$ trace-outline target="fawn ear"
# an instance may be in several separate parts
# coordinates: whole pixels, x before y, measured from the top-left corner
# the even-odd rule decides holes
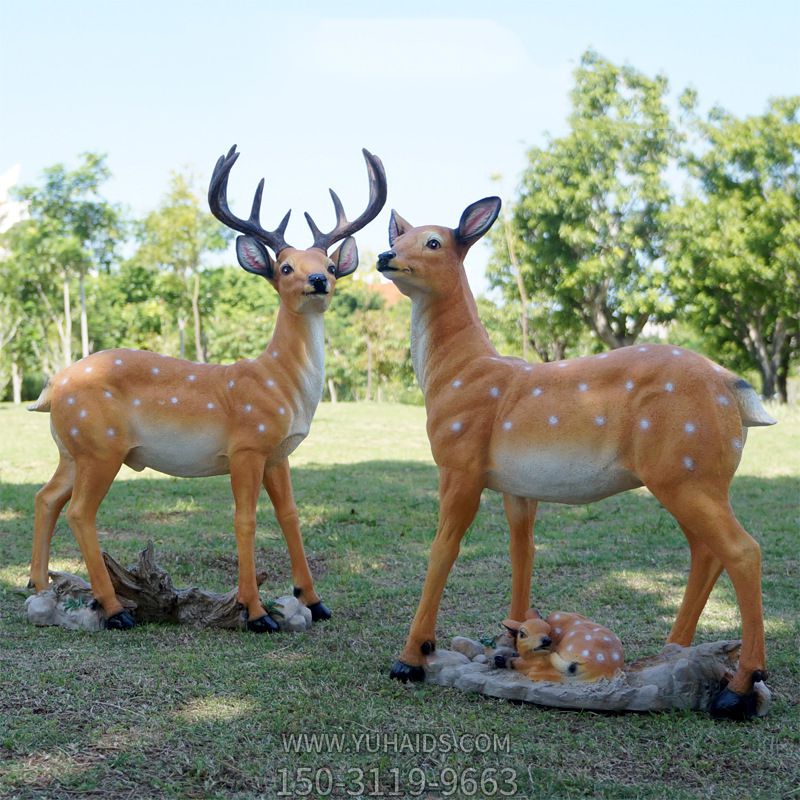
[[[518,632],[522,625],[522,623],[518,621],[509,618],[503,619],[502,625],[510,632],[515,635]]]
[[[525,616],[526,620],[529,619],[543,619],[537,609],[531,607],[526,611]]]
[[[501,206],[501,198],[492,196],[477,201],[466,208],[462,214],[458,227],[455,232],[456,239],[469,248],[488,231],[498,216]]]
[[[259,275],[271,281],[274,277],[273,266],[274,262],[264,246],[253,237],[242,235],[236,238],[236,251],[239,264],[247,271]]]
[[[391,212],[389,227],[389,240],[390,246],[393,246],[395,239],[413,227],[413,226],[404,219],[393,209]]]
[[[337,279],[352,274],[356,269],[359,264],[357,246],[354,237],[346,237],[330,257],[336,266],[336,275]]]

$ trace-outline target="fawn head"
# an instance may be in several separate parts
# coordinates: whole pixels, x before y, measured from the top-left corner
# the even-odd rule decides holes
[[[463,261],[470,247],[489,230],[499,214],[501,203],[499,197],[487,197],[468,206],[463,212],[458,226],[454,229],[438,226],[414,227],[393,210],[391,216],[389,228],[389,240],[391,249],[381,254],[378,259],[378,270],[395,283],[400,291],[409,296],[419,293],[446,295],[465,279]]]
[[[538,617],[529,617],[523,622],[507,619],[502,623],[514,636],[517,650],[521,657],[525,658],[534,655],[549,655],[552,643],[551,634],[551,627],[548,622]]]
[[[286,242],[284,236],[291,212],[287,213],[273,232],[262,228],[259,219],[264,180],[260,181],[256,190],[249,219],[236,218],[229,209],[227,199],[227,182],[232,167],[239,155],[235,146],[217,161],[209,187],[208,197],[211,211],[225,225],[243,234],[236,238],[236,252],[240,265],[247,271],[267,279],[277,291],[284,306],[296,313],[323,312],[328,308],[337,279],[352,274],[358,266],[358,253],[353,234],[368,224],[381,210],[386,200],[387,188],[384,168],[379,158],[363,149],[369,177],[369,200],[366,210],[352,222],[347,220],[342,204],[334,190],[330,191],[336,213],[336,224],[328,234],[320,231],[309,214],[304,214],[314,237],[313,245],[305,250],[294,248]],[[339,241],[341,245],[329,255],[328,250]]]

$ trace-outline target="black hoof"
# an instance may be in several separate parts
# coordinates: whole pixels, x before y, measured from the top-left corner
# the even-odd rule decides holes
[[[420,666],[415,666],[409,665],[397,659],[392,666],[390,673],[390,678],[398,680],[403,683],[412,682],[420,682],[424,681],[425,675],[424,669]]]
[[[332,618],[332,612],[320,601],[309,605],[307,607],[311,612],[313,622],[328,620]]]
[[[505,669],[508,665],[508,659],[506,655],[502,654],[494,655],[494,664],[496,668],[501,669]]]
[[[247,630],[256,633],[273,633],[278,632],[280,628],[277,622],[267,614],[254,620],[247,620]]]
[[[436,649],[436,645],[435,641],[428,640],[421,644],[420,649],[423,655],[427,656],[433,653]]]
[[[757,716],[757,694],[752,691],[746,694],[740,694],[725,687],[712,700],[709,710],[712,717],[718,719],[727,719],[739,721],[752,719]]]
[[[128,630],[135,627],[135,618],[127,611],[121,611],[107,619],[106,624],[106,629],[119,630]]]

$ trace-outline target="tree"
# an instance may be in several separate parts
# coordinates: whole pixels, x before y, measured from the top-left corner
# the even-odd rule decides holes
[[[19,188],[17,194],[26,204],[30,219],[14,227],[27,227],[26,234],[36,238],[40,257],[61,274],[63,313],[61,331],[65,367],[72,361],[72,341],[71,278],[76,275],[78,282],[80,314],[81,350],[84,357],[90,353],[86,291],[86,278],[89,271],[109,268],[122,235],[120,211],[100,194],[100,186],[111,176],[103,155],[85,152],[77,169],[70,170],[60,163],[44,170],[44,181],[42,187],[28,186]]]
[[[606,346],[614,348],[634,343],[649,319],[667,319],[673,308],[664,271],[659,266],[665,236],[665,214],[672,202],[664,174],[677,150],[678,134],[670,119],[665,98],[669,86],[664,76],[649,78],[630,67],[618,67],[591,51],[585,53],[575,74],[569,134],[551,141],[548,147],[530,149],[512,222],[517,247],[516,259],[529,298],[539,298],[538,306],[545,319],[556,323],[560,333],[573,334],[578,319]],[[498,266],[513,261],[495,235],[496,284],[506,286],[513,277],[511,268]],[[561,351],[565,341],[548,342],[548,358],[554,342]]]
[[[201,289],[201,271],[207,254],[225,249],[232,233],[217,222],[209,213],[202,210],[201,200],[193,187],[191,177],[174,171],[171,176],[169,188],[159,208],[148,214],[138,227],[137,235],[140,245],[133,259],[141,266],[172,270],[184,287],[183,297],[177,308],[177,322],[179,333],[179,356],[185,357],[185,328],[187,309],[191,309],[194,333],[194,358],[200,362],[208,359],[203,339],[200,301]]]
[[[719,109],[713,109],[705,121],[694,116],[695,97],[688,93],[682,100],[700,137],[699,152],[686,153],[686,164],[699,186],[673,214],[669,264],[675,293],[681,301],[685,315],[712,343],[720,359],[733,368],[758,369],[763,397],[769,398],[777,393],[782,403],[787,401],[787,376],[800,348],[800,97],[772,99],[763,115],[739,119]]]

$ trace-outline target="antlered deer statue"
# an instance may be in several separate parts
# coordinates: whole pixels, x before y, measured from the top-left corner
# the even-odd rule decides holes
[[[97,510],[123,463],[137,470],[148,467],[173,476],[190,477],[230,474],[235,506],[234,524],[239,562],[238,600],[247,608],[249,630],[269,633],[279,628],[261,604],[257,587],[254,548],[257,500],[262,484],[267,490],[288,547],[296,595],[309,607],[315,620],[331,617],[316,593],[304,551],[287,458],[306,436],[323,388],[324,364],[323,313],[329,305],[336,281],[356,270],[359,255],[352,235],[376,217],[386,201],[386,178],[380,159],[364,150],[369,178],[369,200],[366,210],[352,222],[347,220],[339,198],[331,189],[337,220],[330,233],[322,233],[306,213],[315,241],[306,251],[293,248],[284,239],[289,212],[274,231],[263,230],[259,221],[264,179],[257,187],[249,219],[233,216],[227,204],[227,181],[238,155],[234,147],[216,163],[208,193],[211,212],[226,225],[243,234],[236,241],[237,258],[244,269],[270,281],[282,300],[272,338],[260,357],[227,365],[200,364],[142,351],[123,349],[98,352],[66,368],[52,378],[31,410],[51,412],[51,430],[61,457],[54,476],[36,495],[31,581],[38,591],[47,587],[50,544],[57,518],[69,499],[67,518],[82,551],[95,597],[101,602],[110,628],[130,628],[135,622],[117,599],[100,551],[95,522]],[[328,248],[341,240],[340,246],[328,256]]]
[[[684,597],[668,640],[689,646],[708,597],[723,567],[731,576],[741,613],[743,642],[738,669],[727,687],[715,698],[713,713],[737,718],[753,714],[753,683],[766,677],[760,574],[760,547],[737,521],[728,502],[728,487],[740,460],[747,427],[774,424],[750,385],[706,358],[681,348],[662,345],[632,346],[590,357],[533,365],[519,359],[499,357],[482,327],[462,262],[469,248],[489,230],[500,210],[500,198],[486,198],[467,207],[456,230],[437,226],[414,227],[392,211],[389,233],[391,250],[380,255],[378,269],[412,300],[411,349],[416,376],[425,397],[428,435],[440,475],[440,515],[422,595],[404,650],[390,675],[403,681],[424,679],[423,658],[435,649],[435,624],[441,595],[464,534],[476,515],[482,490],[487,487],[502,493],[510,531],[512,590],[509,618],[522,620],[528,607],[534,553],[533,526],[538,501],[582,504],[645,485],[680,524],[689,542],[692,562]]]

